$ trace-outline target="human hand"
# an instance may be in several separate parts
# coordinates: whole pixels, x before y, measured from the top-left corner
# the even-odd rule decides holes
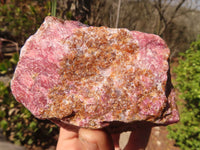
[[[60,133],[57,145],[57,150],[107,150],[120,150],[119,145],[119,135],[121,134],[110,134],[105,131],[101,130],[96,130],[80,128],[78,132],[73,131],[60,128]],[[144,127],[146,128],[141,128],[136,131],[132,132],[131,134],[128,142],[124,149],[125,150],[140,150],[144,149],[147,145],[151,130],[151,127]]]

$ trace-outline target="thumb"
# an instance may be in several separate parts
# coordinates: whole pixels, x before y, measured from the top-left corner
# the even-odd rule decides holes
[[[85,150],[114,150],[114,147],[111,136],[102,130],[94,130],[81,128],[79,131],[79,139],[83,145],[84,149]]]

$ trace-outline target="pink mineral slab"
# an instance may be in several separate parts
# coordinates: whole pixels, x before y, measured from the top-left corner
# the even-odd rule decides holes
[[[179,121],[179,116],[175,101],[175,93],[171,83],[168,59],[169,59],[170,51],[165,42],[158,35],[144,33],[136,31],[130,31],[126,29],[119,29],[104,27],[99,27],[87,26],[75,21],[65,21],[52,17],[48,16],[37,32],[28,39],[21,50],[20,59],[16,68],[11,84],[12,92],[16,99],[32,112],[33,115],[40,119],[48,119],[63,127],[70,126],[96,129],[105,127],[118,129],[127,126],[126,130],[131,130],[135,128],[135,124],[140,125],[144,124],[167,125]]]

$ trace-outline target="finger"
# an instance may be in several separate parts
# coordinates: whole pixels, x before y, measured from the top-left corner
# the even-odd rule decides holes
[[[146,147],[147,146],[151,131],[151,128],[153,127],[149,126],[150,127],[146,126],[144,127],[142,127],[132,132],[130,136],[129,141],[124,150],[144,150]]]
[[[115,148],[115,150],[120,150],[119,143],[120,134],[114,134],[110,135],[112,136],[113,143]]]
[[[56,150],[64,150],[68,149],[73,150],[81,150],[81,147],[82,145],[78,138],[78,133],[73,131],[68,130],[61,128],[60,127],[60,132],[57,145]]]
[[[111,136],[102,130],[94,130],[81,128],[79,131],[79,138],[80,140],[83,144],[85,148],[85,149],[90,150],[114,150],[114,148]]]

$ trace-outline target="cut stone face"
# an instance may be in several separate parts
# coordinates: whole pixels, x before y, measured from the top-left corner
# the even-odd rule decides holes
[[[156,35],[144,33],[136,31],[130,31],[126,29],[116,29],[104,27],[88,27],[78,22],[70,21],[63,21],[53,17],[47,17],[44,22],[35,34],[28,39],[21,50],[20,59],[13,78],[11,82],[11,88],[16,100],[20,102],[32,112],[37,118],[44,119],[49,119],[61,126],[70,125],[89,128],[101,128],[111,126],[117,122],[117,126],[134,126],[134,122],[147,122],[159,125],[164,125],[177,122],[179,119],[178,111],[174,100],[175,94],[171,84],[168,61],[170,50],[162,39]]]

